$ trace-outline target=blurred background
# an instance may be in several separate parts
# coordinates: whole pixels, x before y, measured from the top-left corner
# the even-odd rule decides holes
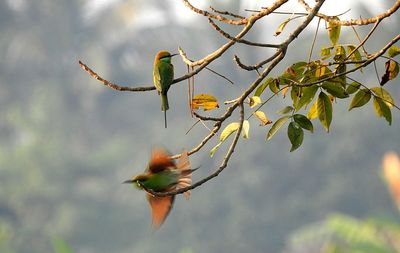
[[[389,150],[400,152],[399,111],[393,110],[393,123],[390,127],[385,120],[376,117],[372,104],[347,112],[350,101],[336,101],[330,133],[326,133],[316,121],[314,134],[306,133],[302,147],[291,154],[286,131],[281,131],[269,142],[264,141],[268,128],[258,127],[256,120],[251,121],[250,139],[240,141],[227,169],[218,177],[193,191],[191,201],[185,201],[179,196],[170,215],[161,229],[155,232],[151,231],[151,217],[145,194],[121,182],[144,170],[152,147],[159,145],[166,146],[173,154],[197,144],[208,131],[199,124],[188,134],[184,134],[196,120],[191,118],[187,106],[186,83],[174,85],[170,91],[169,129],[164,129],[159,97],[154,91],[142,93],[120,92],[107,88],[92,78],[78,66],[78,60],[82,60],[105,78],[118,84],[130,86],[152,85],[152,65],[155,52],[164,49],[175,53],[180,45],[191,59],[201,59],[227,41],[210,27],[206,18],[193,14],[178,0],[36,0],[0,0],[0,251],[11,253],[68,252],[91,253],[164,252],[298,252],[291,239],[297,231],[330,217],[334,213],[362,220],[372,217],[399,224],[399,215],[381,176],[382,155]],[[211,113],[218,116],[225,108],[222,101],[234,98],[256,77],[255,73],[242,71],[231,60],[236,53],[244,63],[252,64],[271,55],[272,51],[238,45],[209,66],[234,80],[234,86],[205,70],[196,77],[196,92],[213,94],[219,99],[221,108]],[[370,17],[387,9],[395,1],[356,1],[338,6],[337,1],[328,1],[324,11],[331,16],[352,9],[344,18]],[[289,25],[279,37],[272,36],[273,32],[288,16],[272,15],[257,24],[247,38],[261,42],[280,42],[300,20]],[[222,146],[211,160],[209,150],[218,142],[215,138],[191,159],[193,166],[201,166],[194,176],[195,181],[214,171],[223,158],[227,145]],[[294,42],[285,59],[273,74],[278,74],[294,61],[307,59],[314,29],[310,29]],[[257,9],[273,1],[226,1],[192,1],[197,7],[206,8],[210,5],[216,8],[246,15],[245,9]],[[384,21],[365,48],[371,53],[389,41],[398,32],[399,14]],[[290,103],[278,97],[263,109],[274,122],[278,117],[276,110]],[[362,76],[352,75],[370,87],[379,85],[372,68],[367,68]],[[385,85],[396,102],[400,104],[400,88],[398,78]],[[358,43],[351,28],[343,28],[339,43]],[[326,30],[322,24],[315,49],[329,44]],[[186,73],[186,67],[177,56],[174,60],[176,77]],[[292,1],[281,10],[298,11],[297,1]],[[369,28],[357,28],[361,37],[365,36]],[[221,26],[234,34],[238,28]],[[383,60],[378,66],[381,76],[384,64]],[[313,58],[319,57],[316,49]]]

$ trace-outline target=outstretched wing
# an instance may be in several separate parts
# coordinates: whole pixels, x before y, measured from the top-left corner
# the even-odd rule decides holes
[[[169,154],[166,150],[161,148],[157,148],[152,150],[151,158],[149,162],[148,169],[149,172],[154,173],[158,173],[167,169],[175,168],[176,166],[172,159],[171,159]]]
[[[151,194],[147,194],[147,198],[149,202],[152,212],[152,225],[154,229],[158,229],[163,223],[168,215],[172,207],[174,200],[174,196],[159,197],[150,195]]]
[[[185,149],[182,153],[181,157],[177,164],[177,169],[181,171],[181,173],[180,177],[178,181],[177,189],[184,188],[190,186],[192,182],[192,173],[190,161],[188,157],[188,153]],[[187,191],[182,194],[186,197],[187,200],[190,196],[190,191]]]

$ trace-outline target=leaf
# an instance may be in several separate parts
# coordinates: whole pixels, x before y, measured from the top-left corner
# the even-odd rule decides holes
[[[356,51],[355,48],[357,48],[353,45],[349,45],[347,46],[348,50],[348,54],[349,54],[355,50],[354,53],[353,53],[350,55],[350,59],[354,61],[361,61],[362,59],[361,53],[360,53],[358,49]],[[358,63],[354,65],[357,67],[361,65],[361,64],[362,63]]]
[[[285,98],[287,91],[288,93],[289,87],[288,85],[287,87],[283,88],[282,91],[282,96]]]
[[[316,85],[311,85],[313,86],[305,87],[303,89],[303,93],[299,100],[298,101],[295,107],[296,108],[296,112],[298,111],[304,106],[308,105],[313,99],[319,87]]]
[[[287,106],[283,108],[280,110],[276,112],[279,114],[284,115],[292,112],[294,109],[292,106]]]
[[[357,82],[353,82],[349,84],[348,85],[346,91],[346,93],[351,94],[352,94],[359,90],[359,88],[361,85],[361,83]]]
[[[303,129],[302,129],[298,123],[294,122],[290,122],[288,126],[288,132],[287,130],[288,137],[292,145],[290,152],[291,152],[295,150],[299,147],[300,147],[303,141],[304,135]]]
[[[394,45],[392,45],[388,50],[388,56],[392,58],[398,55],[399,53],[400,55],[400,48]]]
[[[290,117],[291,116],[283,116],[274,123],[271,128],[267,134],[267,140],[270,140],[274,135],[286,122]]]
[[[293,117],[294,121],[302,128],[311,132],[313,132],[313,125],[311,121],[305,116],[301,114],[294,114]]]
[[[204,107],[204,110],[211,110],[217,108],[219,108],[219,106],[217,102],[217,99],[211,95],[205,94],[198,94],[200,95],[196,95],[192,100],[192,108],[195,109],[199,109],[200,107]]]
[[[320,55],[322,58],[322,60],[326,60],[328,58],[332,55],[331,52],[332,48],[333,49],[332,45],[331,47],[322,47],[320,54]]]
[[[239,126],[239,124],[238,122],[235,122],[228,124],[221,133],[220,137],[220,141],[222,142],[226,140],[231,134],[238,130]]]
[[[352,110],[353,108],[360,107],[364,105],[370,100],[371,96],[370,90],[368,89],[360,89],[355,95],[352,100],[348,110]]]
[[[250,108],[253,108],[260,104],[261,104],[261,100],[260,97],[256,96],[252,96],[254,97],[250,97],[249,100],[249,104]]]
[[[311,120],[312,120],[318,117],[317,105],[317,101],[315,101],[311,107],[308,113],[307,117]]]
[[[391,96],[388,91],[387,91],[381,87],[374,87],[370,89],[374,94],[382,99],[389,108],[393,107],[394,103],[394,101],[392,97]]]
[[[292,19],[292,17],[289,18],[285,20],[285,21],[281,23],[275,31],[274,36],[279,36],[282,32],[283,30],[286,26]]]
[[[329,132],[329,128],[332,120],[332,103],[330,99],[324,92],[320,92],[320,93],[317,100],[317,110],[319,119],[322,125],[323,125],[327,132]]]
[[[379,117],[384,117],[388,122],[390,126],[392,122],[392,117],[390,108],[387,105],[381,98],[377,97],[373,97],[373,101],[374,107],[376,112]]]
[[[346,58],[346,52],[344,47],[340,45],[336,45],[335,48],[336,49],[334,59],[337,62],[341,62],[345,60]]]
[[[343,87],[339,82],[327,81],[326,81],[320,86],[324,89],[330,94],[335,97],[340,98],[345,98],[349,97],[349,96]]]
[[[269,83],[269,88],[274,94],[278,94],[279,90],[279,83],[277,79],[272,79],[274,80]]]
[[[255,113],[254,111],[254,115],[260,120],[260,126],[264,126],[272,123],[273,122],[269,119],[267,117],[263,111],[256,111]]]
[[[333,45],[336,45],[338,41],[340,35],[341,27],[340,23],[334,23],[341,20],[336,16],[334,16],[328,24],[327,30],[328,28],[328,34],[331,41]]]
[[[248,120],[244,120],[243,123],[242,130],[243,138],[248,139],[249,139],[249,131],[250,125]]]
[[[385,64],[385,72],[383,76],[382,77],[380,85],[382,86],[388,82],[388,81],[393,79],[398,75],[399,71],[399,66],[397,62],[392,60],[388,60]]]
[[[219,142],[216,146],[214,146],[212,150],[210,152],[210,157],[213,157],[214,154],[222,143],[223,142]]]
[[[271,81],[272,83],[274,79],[271,77],[268,78],[268,79],[264,81],[261,85],[259,85],[255,92],[254,96],[258,96],[258,97],[262,94],[266,87],[270,85]]]

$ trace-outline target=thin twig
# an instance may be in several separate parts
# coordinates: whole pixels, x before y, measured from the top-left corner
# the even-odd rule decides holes
[[[222,15],[226,15],[231,16],[235,18],[241,19],[245,19],[245,17],[239,15],[226,11],[221,11],[217,10],[211,6],[208,7],[214,12]]]
[[[275,44],[260,43],[252,42],[247,40],[241,39],[237,39],[229,34],[223,30],[218,26],[216,24],[213,20],[209,18],[208,20],[212,27],[223,36],[228,39],[231,40],[235,41],[235,42],[244,44],[252,46],[263,47],[273,48],[277,48],[280,46]]]
[[[312,43],[310,52],[309,54],[308,63],[310,63],[313,51],[317,36],[320,24],[321,18],[318,18],[318,22],[316,30],[314,36]]]

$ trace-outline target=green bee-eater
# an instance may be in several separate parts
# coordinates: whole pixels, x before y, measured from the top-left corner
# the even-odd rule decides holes
[[[131,179],[123,182],[126,183],[131,183],[135,185],[140,189],[147,191],[149,189],[155,192],[168,192],[185,187],[190,186],[192,181],[191,178],[193,170],[191,168],[190,162],[186,151],[183,152],[180,159],[176,165],[167,152],[161,148],[152,150],[151,158],[147,168],[144,173],[136,176]],[[160,197],[152,195],[151,193],[147,193],[147,198],[152,211],[152,222],[153,228],[158,229],[163,223],[171,210],[175,196],[170,196]],[[190,191],[188,191],[183,194],[188,199],[190,195]]]
[[[153,71],[153,79],[154,85],[161,96],[161,109],[164,113],[165,128],[167,128],[166,112],[169,108],[167,93],[172,83],[174,76],[174,69],[171,63],[171,58],[177,54],[171,54],[167,51],[159,51],[156,55],[154,60]]]

